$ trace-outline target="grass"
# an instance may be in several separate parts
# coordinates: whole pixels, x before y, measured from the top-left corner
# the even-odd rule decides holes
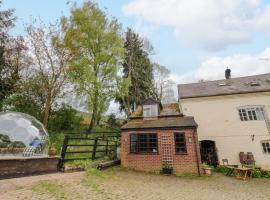
[[[38,183],[32,188],[33,192],[34,192],[40,195],[48,195],[55,198],[56,200],[67,199],[66,193],[62,184],[56,182],[46,181],[42,181]]]
[[[118,195],[113,194],[110,192],[106,191],[106,188],[104,188],[101,186],[102,182],[109,178],[110,177],[110,173],[93,168],[89,168],[86,172],[86,177],[82,180],[82,184],[87,187],[91,187],[93,190],[95,192],[103,198],[101,199],[119,199]]]

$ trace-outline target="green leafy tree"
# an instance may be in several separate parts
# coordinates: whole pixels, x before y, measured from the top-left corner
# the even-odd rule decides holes
[[[42,109],[41,104],[39,104],[36,100],[36,99],[31,96],[26,94],[27,93],[17,93],[13,94],[3,101],[3,110],[6,110],[19,112],[26,113],[32,116],[33,116],[39,120],[43,119],[42,118],[41,113],[42,112],[41,107]]]
[[[0,11],[0,111],[2,107],[3,100],[7,98],[17,90],[18,83],[21,77],[21,73],[24,68],[28,65],[27,61],[27,55],[26,51],[27,49],[24,42],[24,40],[20,35],[16,38],[9,35],[9,31],[14,25],[16,18],[14,15],[14,10],[10,9],[8,10]],[[1,8],[2,1],[0,1],[0,6]]]
[[[124,45],[125,50],[125,55],[123,65],[123,78],[130,78],[130,84],[127,92],[125,87],[123,92],[121,93],[126,95],[125,96],[121,95],[117,97],[116,101],[120,103],[120,109],[125,111],[126,115],[129,116],[134,110],[137,105],[147,98],[152,97],[157,99],[157,95],[155,90],[153,74],[153,65],[150,60],[149,56],[153,49],[148,41],[139,37],[139,35],[129,28],[126,33],[126,37]]]
[[[71,55],[71,59],[69,73],[75,85],[78,95],[86,97],[86,102],[88,109],[91,114],[91,121],[89,127],[90,132],[101,118],[101,115],[108,109],[109,103],[115,95],[117,84],[117,75],[124,51],[123,46],[123,41],[121,37],[121,27],[116,19],[108,19],[105,12],[99,9],[97,5],[91,1],[87,1],[80,7],[74,6],[71,11],[71,17],[69,18],[62,17],[62,25],[65,35],[65,45],[69,50]]]
[[[79,115],[78,111],[74,109],[70,106],[63,104],[62,105],[58,110],[52,111],[48,126],[48,129],[52,131],[59,131],[57,132],[66,131],[73,131],[77,130],[78,131],[80,129],[81,123],[83,119],[82,116]]]

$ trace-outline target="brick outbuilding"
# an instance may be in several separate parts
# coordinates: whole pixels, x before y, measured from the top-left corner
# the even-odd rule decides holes
[[[132,115],[128,123],[123,126],[121,130],[121,162],[123,167],[137,170],[153,172],[158,172],[162,170],[164,163],[169,164],[173,169],[174,173],[178,174],[187,173],[200,173],[200,162],[201,164],[198,139],[197,134],[197,125],[193,117],[183,116],[180,111],[178,103],[172,104],[168,104],[162,105],[158,102],[152,99],[147,99],[136,110]]]

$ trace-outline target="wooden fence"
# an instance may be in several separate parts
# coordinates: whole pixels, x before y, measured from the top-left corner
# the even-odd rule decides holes
[[[117,153],[117,148],[120,144],[119,139],[120,137],[118,132],[96,132],[92,133],[69,133],[65,134],[63,145],[61,153],[61,157],[58,165],[59,169],[62,169],[65,163],[69,161],[81,160],[85,160],[89,159],[94,160],[100,158]]]

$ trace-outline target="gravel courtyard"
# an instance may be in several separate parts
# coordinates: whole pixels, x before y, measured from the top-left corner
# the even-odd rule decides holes
[[[120,200],[198,200],[254,200],[259,199],[266,200],[270,200],[270,179],[255,179],[245,182],[219,174],[215,174],[211,178],[201,177],[170,177],[123,170],[119,168],[114,168],[101,172],[96,170],[92,170],[88,172],[62,173],[53,174],[3,180],[0,180],[0,200],[27,199],[31,199],[36,200],[40,199],[49,200],[53,199],[57,200],[60,199],[101,200],[105,199]]]

